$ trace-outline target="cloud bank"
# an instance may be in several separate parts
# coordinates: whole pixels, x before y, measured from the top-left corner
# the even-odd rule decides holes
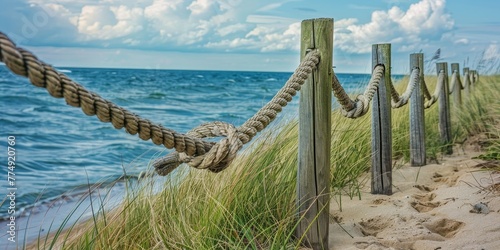
[[[453,29],[454,25],[454,21],[451,16],[445,12],[445,0],[423,0],[413,4],[405,11],[396,6],[392,7],[387,11],[377,11],[373,12],[369,23],[363,24],[358,24],[358,19],[346,19],[340,20],[335,23],[336,46],[344,51],[352,53],[365,53],[371,51],[371,44],[380,43],[391,43],[401,47],[400,51],[413,51],[421,47],[423,43],[428,43],[432,41],[439,41],[445,33]]]
[[[265,52],[298,51],[300,41],[300,20],[276,14],[288,1],[270,3],[265,1],[219,0],[141,0],[137,1],[99,0],[73,1],[67,0],[27,0],[23,1],[9,1],[0,18],[0,23],[13,23],[7,27],[1,27],[27,45],[57,46],[63,44],[76,47],[120,48],[183,51],[218,52],[239,52],[244,53]],[[368,53],[371,49],[371,44],[387,42],[398,46],[400,51],[410,51],[421,48],[423,44],[446,39],[445,33],[454,29],[454,19],[445,11],[446,0],[422,0],[404,9],[394,6],[387,10],[374,11],[369,22],[361,23],[355,18],[335,20],[335,49],[348,53]],[[467,38],[454,41],[461,44],[468,44]],[[16,14],[3,15],[6,9]]]

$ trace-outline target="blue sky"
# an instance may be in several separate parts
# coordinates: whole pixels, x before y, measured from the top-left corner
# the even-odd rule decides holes
[[[422,0],[418,1],[402,0],[288,0],[282,1],[268,0],[108,0],[1,0],[0,30],[8,35],[20,46],[26,47],[46,62],[58,66],[138,68],[155,69],[253,70],[258,71],[293,71],[298,64],[300,36],[300,22],[305,19],[325,17],[334,19],[334,63],[337,72],[368,73],[371,67],[371,45],[377,43],[392,43],[393,73],[407,73],[410,53],[423,52],[426,58],[431,58],[437,49],[441,48],[441,61],[455,62],[475,68],[481,62],[496,61],[500,56],[500,14],[500,1],[486,0],[467,1],[463,0]]]

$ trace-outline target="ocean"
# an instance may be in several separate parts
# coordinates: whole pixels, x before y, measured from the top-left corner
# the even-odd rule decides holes
[[[135,135],[127,134],[124,129],[116,131],[110,123],[102,123],[94,116],[86,116],[80,109],[66,105],[64,100],[51,97],[45,89],[36,87],[29,83],[27,79],[13,74],[4,65],[0,65],[0,156],[2,168],[0,178],[0,193],[4,201],[0,209],[0,218],[7,221],[9,217],[9,200],[10,188],[15,187],[16,216],[21,217],[37,211],[36,207],[65,196],[68,191],[88,190],[88,184],[111,183],[119,179],[125,174],[133,177],[146,170],[151,159],[167,153],[163,147],[155,145],[150,141],[143,141]],[[167,70],[80,68],[59,68],[65,74],[91,91],[153,122],[183,133],[202,123],[216,121],[224,121],[239,126],[269,101],[291,76],[291,72],[245,72],[223,71]],[[339,79],[346,89],[350,92],[364,88],[371,76],[364,74],[337,74]],[[14,180],[8,180],[8,142],[15,140],[15,168],[11,169],[15,176],[11,176]],[[297,118],[298,94],[278,117],[289,119]]]

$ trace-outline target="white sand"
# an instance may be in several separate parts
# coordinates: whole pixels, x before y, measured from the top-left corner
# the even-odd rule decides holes
[[[342,211],[339,211],[338,196],[332,199],[330,211],[331,217],[329,245],[330,249],[500,249],[500,172],[481,170],[477,165],[485,161],[471,159],[480,154],[472,145],[465,150],[456,147],[454,154],[439,160],[439,164],[432,163],[422,167],[411,167],[407,165],[393,172],[393,195],[389,196],[370,194],[370,182],[362,191],[362,199],[355,198],[351,201],[348,196],[342,196]],[[484,211],[474,211],[472,206],[476,205]],[[341,223],[336,223],[335,219]]]

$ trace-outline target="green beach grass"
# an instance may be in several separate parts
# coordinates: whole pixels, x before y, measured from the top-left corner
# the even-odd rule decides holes
[[[169,179],[163,190],[155,195],[151,195],[153,183],[149,183],[140,190],[129,189],[127,197],[119,208],[105,213],[95,214],[93,219],[76,225],[58,234],[31,243],[33,248],[96,249],[294,249],[300,247],[294,232],[298,220],[295,209],[297,154],[298,139],[297,132],[297,119],[289,123],[282,122],[265,131],[223,172],[216,174],[183,166],[179,169],[185,176],[183,180]],[[359,189],[369,183],[369,179],[360,179],[361,175],[369,170],[371,149],[371,114],[356,120],[346,119],[336,109],[332,114],[331,192],[333,201],[341,205],[340,194],[347,194],[354,199],[362,199]],[[460,110],[451,102],[453,138],[456,143],[462,143],[469,136],[484,132],[489,138],[489,147],[483,156],[489,159],[499,158],[500,146],[500,98],[500,76],[482,76],[479,83],[468,98],[463,92],[463,104]],[[392,112],[393,154],[395,168],[409,161],[409,105]],[[439,141],[438,120],[438,104],[425,111],[426,123],[426,141],[428,161],[439,161],[443,144]],[[434,89],[436,77],[427,77],[430,91]],[[406,77],[397,87],[400,94],[408,81]],[[142,179],[147,182],[153,179]]]

